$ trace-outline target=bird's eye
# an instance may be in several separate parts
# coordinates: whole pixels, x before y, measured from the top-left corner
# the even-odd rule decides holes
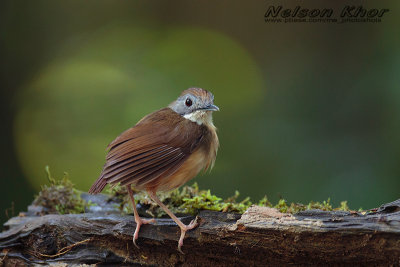
[[[189,98],[187,98],[185,102],[185,104],[188,108],[189,107],[192,105],[192,100]]]

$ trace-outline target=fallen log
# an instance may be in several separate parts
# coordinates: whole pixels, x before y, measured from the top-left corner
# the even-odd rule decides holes
[[[98,205],[90,207],[85,214],[52,214],[40,216],[41,206],[30,206],[27,212],[11,219],[5,223],[5,231],[0,234],[0,263],[6,266],[41,264],[114,264],[155,266],[199,266],[208,265],[229,266],[302,265],[400,265],[400,200],[389,203],[367,213],[355,212],[310,210],[292,214],[281,213],[275,209],[266,207],[252,206],[243,214],[208,211],[201,211],[198,216],[200,226],[187,233],[183,248],[184,254],[177,252],[177,241],[179,237],[179,229],[171,219],[167,218],[156,219],[156,224],[142,226],[138,241],[139,249],[132,244],[132,237],[135,227],[133,216],[121,215],[105,195],[91,196],[84,193],[82,197]],[[181,219],[188,224],[194,217],[188,216]]]

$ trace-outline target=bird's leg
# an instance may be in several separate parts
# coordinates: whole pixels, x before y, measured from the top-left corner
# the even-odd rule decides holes
[[[147,224],[156,222],[155,221],[154,219],[150,219],[150,220],[140,218],[139,214],[138,214],[135,201],[131,187],[131,185],[128,185],[126,186],[131,200],[133,208],[135,221],[136,223],[136,227],[133,238],[133,242],[136,247],[139,248],[137,244],[136,245],[136,241],[138,238],[139,231],[142,224]]]
[[[181,233],[180,238],[178,244],[178,250],[183,254],[184,254],[181,249],[185,235],[186,231],[190,230],[198,226],[197,219],[197,217],[188,225],[183,224],[180,219],[179,219],[162,203],[157,196],[156,193],[148,190],[147,192],[151,199],[153,199],[169,216],[177,223],[181,230]]]

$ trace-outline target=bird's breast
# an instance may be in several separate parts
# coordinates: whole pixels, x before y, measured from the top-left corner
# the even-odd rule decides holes
[[[206,170],[212,168],[215,161],[219,144],[218,138],[216,133],[216,129],[214,125],[199,125],[199,127],[203,127],[203,134],[200,139],[200,143],[197,147],[188,157],[178,170],[168,177],[164,177],[159,179],[157,189],[159,191],[168,191],[179,187],[193,178],[202,170]]]

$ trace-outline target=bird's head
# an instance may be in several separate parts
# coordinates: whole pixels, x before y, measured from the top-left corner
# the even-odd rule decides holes
[[[199,88],[190,88],[183,91],[176,101],[172,102],[169,106],[170,108],[185,118],[197,123],[200,125],[204,123],[212,123],[212,119],[211,115],[212,111],[219,111],[219,108],[213,103],[214,97],[212,93],[206,90]]]

